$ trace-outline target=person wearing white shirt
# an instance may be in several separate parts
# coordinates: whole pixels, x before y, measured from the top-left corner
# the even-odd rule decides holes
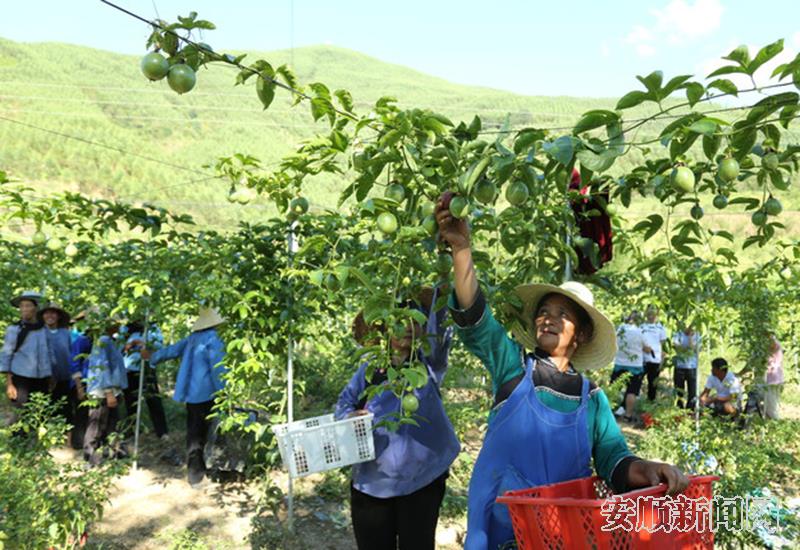
[[[617,328],[617,353],[614,360],[614,368],[611,378],[612,383],[624,373],[630,373],[625,393],[624,404],[624,419],[629,422],[633,420],[633,414],[636,400],[640,392],[644,373],[644,355],[652,351],[650,347],[646,345],[641,331],[638,325],[640,317],[639,311],[633,311],[626,318],[624,323]]]
[[[729,371],[727,361],[723,358],[715,358],[712,362],[712,373],[708,378],[704,389],[700,397],[701,405],[712,408],[715,414],[733,416],[737,415],[741,407],[742,386],[740,381],[733,372]]]
[[[657,391],[657,382],[663,362],[663,355],[662,348],[663,344],[668,338],[665,327],[659,322],[658,317],[659,311],[657,307],[651,304],[647,307],[646,314],[646,318],[647,322],[641,325],[640,327],[645,343],[650,349],[650,353],[645,353],[644,362],[644,370],[648,384],[647,391],[647,397],[650,402],[655,399]]]

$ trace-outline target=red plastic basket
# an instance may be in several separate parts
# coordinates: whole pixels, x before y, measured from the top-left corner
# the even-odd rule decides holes
[[[519,550],[571,550],[575,549],[610,550],[655,549],[662,550],[701,550],[714,548],[711,502],[712,496],[712,482],[719,480],[718,476],[690,476],[690,484],[682,495],[665,504],[658,500],[667,493],[664,484],[614,496],[601,479],[595,476],[533,488],[507,492],[496,501],[508,505]],[[670,516],[669,507],[681,502],[680,523],[676,525],[674,515]],[[611,517],[619,519],[621,510],[633,529],[624,523],[615,529]],[[708,502],[707,506],[692,507],[693,502]]]

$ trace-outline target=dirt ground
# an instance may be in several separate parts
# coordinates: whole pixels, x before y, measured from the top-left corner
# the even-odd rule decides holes
[[[255,547],[250,543],[251,521],[255,515],[260,487],[254,483],[220,483],[207,479],[194,489],[186,481],[185,466],[172,464],[162,459],[162,455],[172,450],[181,454],[184,434],[176,432],[165,441],[157,440],[148,434],[144,436],[139,467],[118,480],[102,519],[90,532],[89,548],[113,548],[119,550],[161,550],[167,548],[249,549]],[[318,495],[316,489],[323,478],[320,474],[295,481],[295,512],[294,535],[289,547],[298,549],[341,550],[355,549],[355,543],[350,526],[349,508],[346,500],[333,501]],[[446,550],[461,548],[460,539],[463,535],[464,525],[442,521],[437,532],[437,547]],[[286,491],[287,475],[276,471],[271,481]],[[79,454],[65,448],[57,451],[60,459],[79,459]],[[262,548],[270,548],[262,539]]]

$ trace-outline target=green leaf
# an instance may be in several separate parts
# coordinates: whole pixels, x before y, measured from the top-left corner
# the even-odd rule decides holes
[[[662,100],[667,97],[682,86],[684,83],[692,77],[692,75],[678,75],[680,76],[673,77],[663,88],[658,95]]]
[[[788,106],[783,108],[779,116],[780,120],[780,124],[787,130],[791,121],[795,119],[800,111],[800,107],[796,106]]]
[[[345,152],[349,143],[348,136],[342,132],[338,130],[334,130],[330,136],[330,140],[333,148],[341,152]]]
[[[705,92],[705,88],[699,83],[695,82],[691,82],[685,85],[687,100],[692,108],[700,99],[701,99]]]
[[[651,98],[650,94],[638,90],[636,91],[632,91],[623,96],[618,102],[615,108],[618,110],[622,110],[634,107]]]
[[[783,51],[784,47],[784,43],[783,38],[777,41],[764,47],[758,52],[753,60],[747,65],[748,74],[753,75],[759,67],[760,68],[765,63],[772,59]]]
[[[575,126],[573,130],[573,134],[577,135],[584,132],[619,121],[619,115],[613,111],[603,110],[592,110],[583,114],[581,118]]]
[[[725,94],[732,95],[738,98],[738,88],[731,80],[725,79],[717,79],[708,84],[707,88],[709,89],[714,88],[719,90]]]
[[[274,81],[270,80],[266,80],[261,76],[259,76],[256,83],[256,88],[257,94],[265,110],[269,107],[274,99],[276,86]]]
[[[707,76],[707,78],[711,78],[717,76],[729,74],[736,74],[738,73],[743,74],[747,74],[746,69],[739,66],[733,65],[724,66],[714,71]]]
[[[714,161],[717,151],[718,151],[722,141],[722,136],[718,135],[704,135],[702,142],[703,150],[705,155],[710,161]]]
[[[607,170],[611,167],[618,156],[617,152],[610,150],[606,150],[599,154],[597,154],[589,150],[581,150],[576,155],[577,160],[579,161],[582,167],[586,167],[593,172],[601,173]]]
[[[568,136],[562,136],[551,142],[546,142],[542,144],[542,150],[547,154],[563,165],[568,165],[574,156],[575,138]]]
[[[695,122],[688,127],[688,131],[706,135],[707,136],[711,136],[717,131],[719,127],[716,121],[706,117]]]
[[[637,79],[642,82],[652,97],[659,97],[659,94],[663,80],[663,72],[657,70],[644,77],[637,75]]]
[[[745,45],[740,45],[729,53],[728,55],[723,57],[723,59],[734,61],[743,67],[747,67],[750,63],[750,59],[748,47]]]
[[[352,113],[354,108],[354,104],[352,96],[350,92],[343,89],[339,89],[334,92],[335,96],[338,100],[343,109],[349,113]]]

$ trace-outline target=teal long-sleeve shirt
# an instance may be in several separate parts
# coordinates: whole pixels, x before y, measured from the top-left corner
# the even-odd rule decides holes
[[[505,329],[495,318],[481,295],[474,305],[472,316],[465,310],[460,310],[454,292],[450,298],[450,307],[456,322],[457,332],[467,349],[479,358],[491,376],[493,396],[497,397],[498,392],[504,384],[524,374],[524,348],[510,337]],[[607,397],[601,389],[593,386],[590,392],[587,415],[588,428],[592,439],[592,452],[595,470],[604,479],[618,492],[625,490],[628,466],[636,458],[631,453],[611,410]],[[543,404],[560,412],[572,412],[578,408],[581,397],[564,394],[544,385],[537,385],[536,394]],[[490,424],[502,404],[500,402],[489,414]]]

